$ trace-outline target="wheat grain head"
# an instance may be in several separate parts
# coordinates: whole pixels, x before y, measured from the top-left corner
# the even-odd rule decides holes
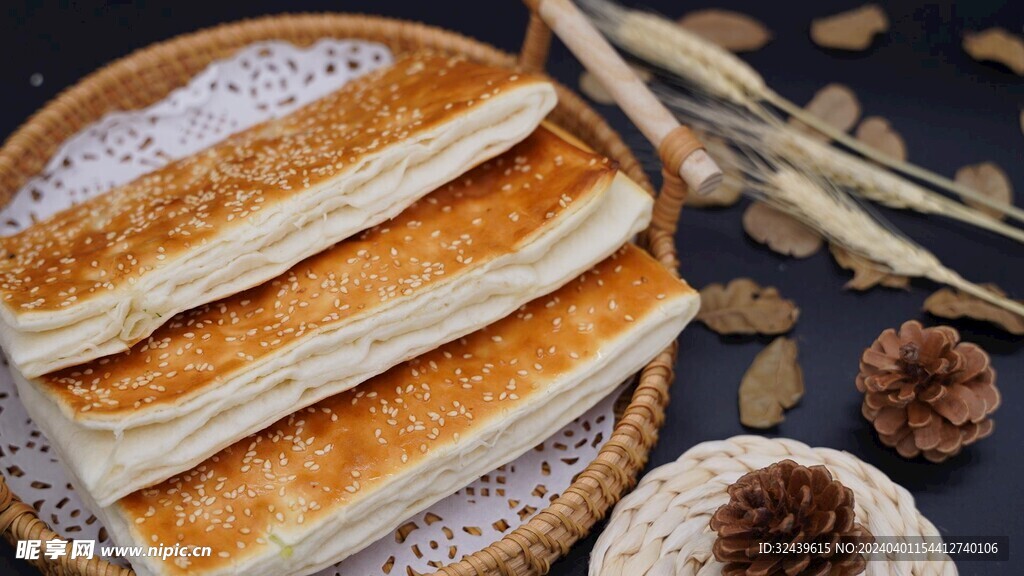
[[[927,190],[916,184],[874,164],[805,135],[785,123],[776,128],[764,133],[764,144],[785,158],[802,158],[836,184],[844,187],[867,199],[892,208],[913,210],[921,213],[943,215],[997,233],[1020,242],[1024,242],[1024,230],[1006,224],[974,208]]]
[[[750,117],[725,105],[697,96],[689,96],[661,86],[655,86],[654,91],[667,105],[688,123],[696,128],[721,135],[728,140],[747,144],[756,149],[765,151],[790,163],[824,175],[833,183],[850,190],[862,197],[889,207],[945,216],[997,233],[1020,242],[1024,242],[1024,230],[1009,225],[962,203],[930,191],[873,163],[806,135],[790,125],[772,117]]]
[[[643,60],[676,74],[696,87],[749,109],[762,112],[758,102],[766,90],[764,80],[747,64],[726,50],[704,40],[667,19],[652,13],[626,9],[608,0],[581,0],[580,5],[591,14],[598,28],[619,46]]]

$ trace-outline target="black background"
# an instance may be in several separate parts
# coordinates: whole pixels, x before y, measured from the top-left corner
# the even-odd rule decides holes
[[[1013,574],[1024,551],[1024,517],[1021,450],[1024,445],[1024,356],[1020,340],[975,322],[954,322],[966,338],[990,350],[1003,395],[994,435],[941,465],[905,460],[879,444],[859,412],[860,397],[854,386],[859,354],[884,329],[918,317],[930,326],[940,321],[919,312],[923,300],[936,286],[916,281],[910,291],[878,289],[862,295],[841,289],[848,276],[823,252],[803,261],[782,258],[746,238],[739,223],[743,205],[720,211],[685,210],[678,238],[684,276],[697,287],[746,275],[778,289],[803,309],[796,331],[807,389],[804,399],[770,435],[794,438],[810,444],[846,450],[878,467],[913,493],[922,512],[946,534],[1010,536],[1010,563],[961,563],[963,574]],[[1024,18],[1024,6],[1020,1],[896,2],[886,5],[893,29],[864,53],[834,53],[815,47],[807,33],[810,19],[858,6],[858,0],[800,2],[646,0],[647,4],[674,18],[689,9],[711,6],[739,9],[769,25],[775,41],[747,58],[779,93],[801,104],[823,85],[836,80],[854,88],[867,115],[883,115],[904,136],[911,160],[950,177],[959,166],[991,159],[1004,168],[1024,196],[1023,137],[1018,118],[1024,99],[1022,79],[997,65],[973,62],[959,47],[963,32],[1000,25],[1020,34]],[[453,29],[510,50],[517,50],[526,24],[526,9],[517,1],[250,1],[242,2],[37,2],[0,8],[0,76],[3,80],[0,134],[8,134],[53,96],[96,68],[153,42],[222,22],[287,11],[337,11],[375,13],[421,21]],[[651,466],[667,463],[698,442],[748,433],[738,422],[736,389],[744,370],[769,339],[720,337],[696,324],[684,333],[669,417],[652,457]],[[940,218],[885,211],[886,217],[970,280],[997,283],[1019,298],[1024,297],[1024,246]],[[551,570],[555,574],[586,575],[587,557],[600,527]],[[574,87],[581,67],[562,46],[555,45],[548,69],[564,83]],[[638,134],[613,107],[598,108],[624,134],[655,175],[653,156]],[[0,574],[31,574],[29,566],[14,559],[11,546],[0,545]],[[43,84],[32,87],[29,78],[38,72]]]

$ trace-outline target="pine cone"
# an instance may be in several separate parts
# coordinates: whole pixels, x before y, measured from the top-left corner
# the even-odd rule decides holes
[[[898,331],[889,328],[863,353],[856,382],[859,391],[866,393],[861,412],[874,426],[884,444],[896,448],[900,455],[910,459],[922,453],[929,461],[940,462],[959,452],[961,448],[989,435],[994,427],[988,416],[1000,405],[1000,394],[995,384],[996,375],[985,352],[975,344],[960,342],[959,333],[951,327],[943,326],[925,329],[917,321],[907,321]]]
[[[724,563],[723,576],[767,576],[776,575],[851,576],[863,572],[867,563],[861,554],[840,553],[836,544],[870,542],[874,538],[864,527],[855,522],[853,492],[834,479],[824,466],[803,467],[791,460],[785,460],[742,476],[727,489],[731,500],[717,510],[710,521],[710,527],[719,534],[712,548],[715,558]],[[760,543],[785,544],[815,543],[822,549],[828,546],[827,553],[814,553],[813,549],[804,553],[760,553]]]

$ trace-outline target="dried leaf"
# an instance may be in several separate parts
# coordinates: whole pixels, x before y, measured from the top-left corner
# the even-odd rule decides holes
[[[806,258],[819,251],[823,244],[823,239],[819,233],[789,215],[761,202],[755,202],[748,207],[742,218],[743,226],[748,235],[778,253],[799,258]]]
[[[598,104],[609,105],[614,104],[615,100],[602,83],[598,77],[590,72],[585,70],[581,74],[579,80],[579,85],[580,91],[590,99]],[[630,66],[644,83],[651,81],[651,74],[646,70],[634,66]]]
[[[765,429],[776,425],[784,420],[783,410],[791,408],[800,400],[805,391],[802,370],[797,360],[798,352],[796,342],[784,336],[776,339],[755,357],[753,362],[744,375],[739,388],[740,421],[743,425],[754,428]]]
[[[1013,335],[1024,335],[1024,317],[1020,316],[991,304],[976,297],[947,287],[939,290],[926,299],[923,306],[924,310],[936,316],[952,319],[965,317],[992,323]],[[993,284],[985,284],[983,287],[1001,296],[1007,295],[999,287]]]
[[[863,142],[876,149],[890,156],[902,161],[907,159],[905,143],[901,136],[893,130],[890,124],[886,119],[876,116],[871,116],[863,120],[857,128],[856,137]]]
[[[974,190],[993,200],[1003,203],[1010,204],[1013,200],[1013,194],[1011,182],[1003,170],[990,161],[978,164],[961,167],[956,173],[955,178],[956,182]],[[964,198],[965,203],[997,219],[1002,219],[1005,215],[999,211],[978,202]]]
[[[909,277],[898,275],[889,272],[881,266],[870,260],[847,250],[836,244],[830,244],[830,250],[836,262],[843,268],[854,272],[854,276],[845,284],[844,288],[864,291],[879,285],[890,288],[908,289],[909,285]]]
[[[707,134],[700,134],[700,139],[709,149],[721,168],[725,177],[722,183],[712,193],[705,195],[689,194],[686,201],[686,207],[693,208],[726,207],[736,204],[742,196],[744,176],[736,167],[738,163],[735,157],[735,152],[726,145],[724,141],[715,136]]]
[[[679,20],[679,24],[688,30],[721,47],[733,52],[748,52],[760,49],[772,39],[772,34],[762,23],[745,14],[728,10],[712,9],[692,11]]]
[[[856,124],[861,115],[861,106],[854,92],[847,86],[832,82],[816,92],[812,99],[804,108],[809,113],[821,119],[841,132],[847,132]],[[827,137],[805,125],[795,118],[790,118],[790,123],[811,136],[827,142]]]
[[[740,278],[732,281],[726,286],[716,283],[706,286],[701,292],[702,303],[697,319],[719,334],[760,334],[773,335],[785,333],[792,329],[799,315],[799,310],[793,302],[782,298],[774,287],[761,287],[749,278]]]
[[[807,111],[822,119],[839,130],[845,132],[849,130],[855,125],[861,114],[861,106],[854,92],[847,86],[837,83],[831,83],[816,92],[812,99],[805,107]]]
[[[1005,65],[1018,75],[1024,75],[1024,40],[1019,36],[999,27],[993,27],[980,32],[967,34],[963,41],[963,49],[973,58],[978,61],[993,61]]]
[[[867,49],[871,44],[875,35],[887,31],[889,27],[889,22],[885,11],[879,6],[875,4],[868,4],[859,8],[812,21],[810,34],[813,41],[820,47],[853,51],[861,51]]]

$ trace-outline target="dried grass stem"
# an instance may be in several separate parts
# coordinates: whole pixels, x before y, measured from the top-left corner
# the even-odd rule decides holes
[[[624,8],[611,0],[579,0],[580,5],[592,16],[596,25],[617,45],[648,63],[667,71],[705,92],[744,108],[764,119],[773,115],[769,105],[783,111],[861,155],[896,171],[974,201],[1024,223],[1024,210],[992,199],[938,174],[889,156],[834,128],[773,91],[756,71],[736,56],[688,31],[667,19],[652,13]],[[941,204],[942,195],[918,186],[919,191],[936,198],[934,204]],[[995,228],[986,224],[976,224],[989,229]]]

